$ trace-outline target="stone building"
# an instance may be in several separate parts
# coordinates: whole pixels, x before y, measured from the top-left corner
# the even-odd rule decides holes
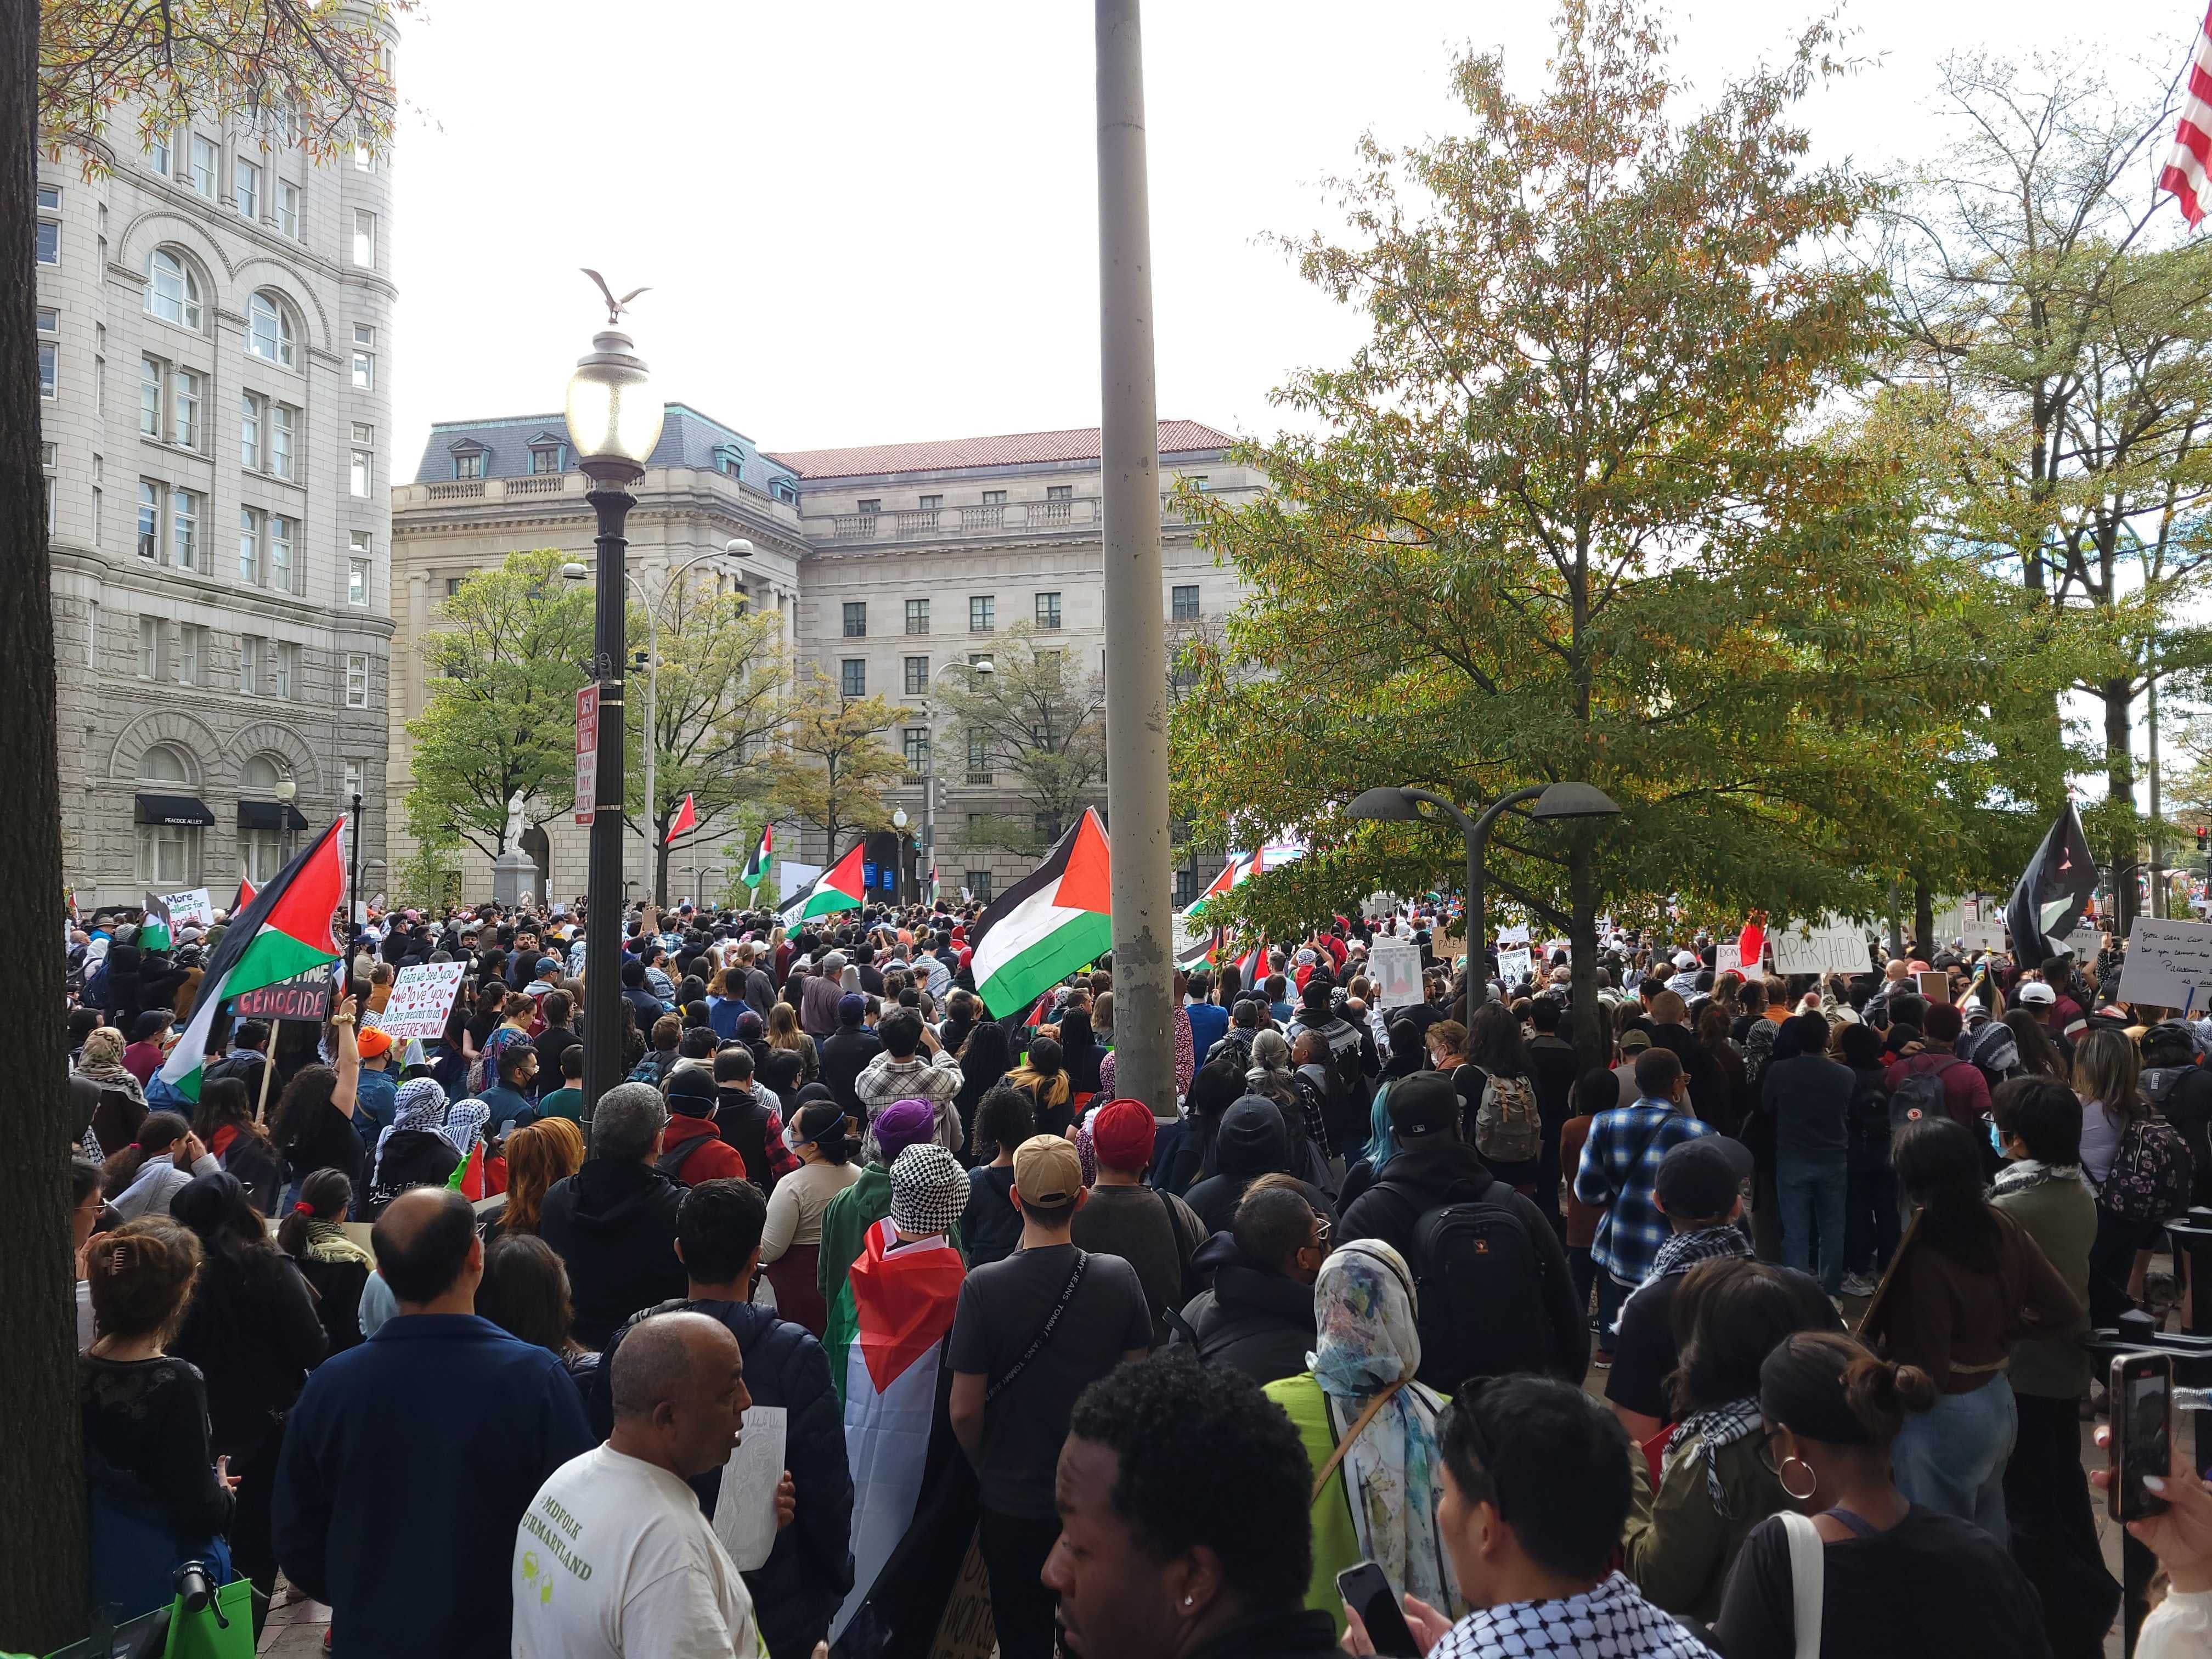
[[[84,907],[203,884],[227,905],[242,873],[263,881],[359,794],[364,804],[364,889],[382,884],[388,599],[392,184],[388,155],[313,165],[281,118],[218,129],[208,123],[104,156],[106,176],[88,179],[73,161],[39,163],[36,299],[57,647],[65,878]]]
[[[884,740],[910,762],[904,783],[887,794],[908,817],[903,854],[890,831],[871,837],[870,860],[902,872],[910,893],[935,861],[942,889],[987,891],[1027,871],[1026,859],[967,842],[969,817],[1025,812],[1006,774],[968,769],[962,756],[932,755],[932,684],[941,668],[990,653],[994,635],[1024,621],[1085,669],[1103,665],[1099,433],[1094,428],[803,452],[763,452],[743,434],[673,403],[629,519],[629,580],[638,598],[660,593],[674,574],[740,585],[752,605],[780,612],[795,661],[854,695],[883,695],[903,711]],[[495,566],[507,551],[551,547],[591,560],[594,523],[556,414],[438,424],[411,483],[392,491],[395,621],[389,809],[397,847],[405,848],[403,802],[410,782],[404,722],[422,708],[422,663],[411,643],[436,624],[436,604],[471,572]],[[1236,575],[1194,543],[1189,525],[1165,511],[1161,627],[1182,631],[1219,622],[1239,597]],[[1158,430],[1164,492],[1185,477],[1212,491],[1248,494],[1263,487],[1261,475],[1229,462],[1227,435],[1194,421],[1163,421]],[[566,803],[524,839],[554,900],[580,896],[586,882],[586,832],[572,823]],[[732,844],[680,848],[670,876],[670,898],[714,893],[749,852]],[[818,864],[826,857],[820,836],[785,823],[777,829],[780,856]],[[471,848],[461,860],[459,890],[472,898],[489,895],[489,860]],[[643,890],[650,850],[642,833],[631,836],[627,863],[634,893]],[[1219,863],[1179,872],[1178,888],[1194,894]],[[721,551],[732,538],[754,544],[746,558]]]

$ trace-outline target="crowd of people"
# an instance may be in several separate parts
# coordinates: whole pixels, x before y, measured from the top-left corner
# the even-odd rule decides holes
[[[1438,958],[1441,918],[1336,919],[1296,945],[1176,974],[1173,1094],[1117,1094],[1111,959],[995,1018],[975,991],[967,938],[978,908],[848,910],[787,927],[772,913],[645,908],[623,919],[617,984],[586,986],[581,914],[397,913],[356,932],[322,1022],[220,1021],[196,1100],[157,1077],[212,941],[183,928],[175,951],[139,949],[129,918],[98,917],[72,941],[72,1196],[94,1595],[129,1613],[163,1602],[179,1560],[252,1580],[258,1626],[281,1583],[329,1606],[333,1652],[474,1655],[925,1653],[979,1568],[999,1655],[1262,1659],[1378,1648],[1340,1580],[1372,1563],[1423,1653],[1442,1656],[2097,1655],[2120,1612],[2080,1441],[2105,1404],[2083,1337],[2133,1309],[2160,1319],[2194,1287],[2157,1266],[2166,1220],[2212,1194],[2212,1027],[2113,1003],[2112,968],[1956,951],[1823,976],[1715,971],[1711,941],[1608,935],[1580,1006],[1564,952],[1504,984],[1494,951]],[[2212,1653],[2212,1498],[2177,1448],[2160,1518],[2136,1524],[2169,1581],[2138,1652]],[[381,1028],[396,972],[430,961],[467,965],[442,1036],[398,1040]],[[586,1101],[586,998],[619,1004],[622,1083]],[[1382,940],[1419,947],[1420,988],[1384,1007],[1370,960]],[[780,1442],[781,1468],[744,1473],[748,1436]]]

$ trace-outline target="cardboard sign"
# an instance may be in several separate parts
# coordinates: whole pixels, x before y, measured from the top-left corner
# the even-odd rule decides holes
[[[977,1544],[971,1543],[964,1558],[960,1576],[951,1593],[930,1649],[930,1659],[990,1659],[998,1646],[990,1605],[988,1576]]]
[[[161,895],[161,902],[168,908],[173,931],[189,927],[208,927],[213,925],[214,909],[208,888],[200,887],[174,893]]]
[[[1869,970],[1869,962],[1864,933],[1856,923],[1831,916],[1816,927],[1802,921],[1790,921],[1770,934],[1776,972],[1782,975],[1838,973],[1859,974]]]
[[[317,968],[298,975],[241,994],[229,1000],[234,1018],[321,1024],[329,1014],[332,981],[329,968]]]
[[[2156,920],[2138,915],[2130,927],[2117,996],[2122,1001],[2190,1010],[2212,994],[2212,923],[2172,920]]]
[[[2064,941],[2075,961],[2084,963],[2092,962],[2103,949],[2106,937],[2093,922],[2086,920],[2080,923]]]
[[[1503,929],[1497,935],[1497,943],[1500,948],[1528,945],[1531,943],[1532,934],[1530,923],[1523,922],[1514,927]]]
[[[417,963],[400,968],[379,1026],[398,1043],[413,1040],[431,1041],[442,1036],[457,994],[469,964],[465,962]]]
[[[1715,960],[1713,965],[1717,981],[1719,975],[1731,972],[1745,975],[1756,972],[1756,964],[1747,970],[1742,962],[1740,945],[1736,943],[1723,943],[1715,945]]]
[[[787,1407],[751,1406],[743,1414],[739,1443],[731,1452],[724,1470],[714,1524],[716,1535],[739,1571],[753,1571],[765,1564],[776,1536],[775,1492],[786,1464]]]
[[[1533,952],[1525,946],[1518,949],[1501,951],[1498,957],[1500,981],[1509,991],[1530,979],[1533,975]]]
[[[1947,1004],[1951,1000],[1949,975],[1942,969],[1920,972],[1916,977],[1919,994],[1930,1003]]]
[[[1986,951],[2002,951],[2006,944],[2006,932],[2001,922],[1971,921],[1963,925],[1960,936],[1962,949],[1970,953]]]
[[[1419,949],[1408,939],[1394,937],[1377,939],[1369,956],[1368,973],[1376,986],[1376,1006],[1384,1009],[1419,1005],[1423,1000],[1423,984]]]

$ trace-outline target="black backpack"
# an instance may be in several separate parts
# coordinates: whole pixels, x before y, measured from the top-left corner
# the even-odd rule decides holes
[[[1952,1055],[1942,1055],[1932,1068],[1909,1075],[1890,1096],[1888,1121],[1893,1134],[1907,1123],[1923,1118],[1948,1115],[1942,1076],[1954,1066],[1968,1063]]]
[[[1418,1291],[1418,1324],[1423,1354],[1418,1380],[1449,1392],[1468,1377],[1525,1372],[1550,1375],[1558,1362],[1549,1310],[1547,1257],[1538,1249],[1505,1184],[1494,1182],[1481,1197],[1440,1205],[1420,1213],[1413,1229],[1409,1261]],[[1410,1204],[1419,1200],[1387,1179],[1376,1183]]]

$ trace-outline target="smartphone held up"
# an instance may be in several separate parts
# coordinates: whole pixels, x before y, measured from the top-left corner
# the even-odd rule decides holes
[[[2110,1416],[2109,1452],[2112,1477],[2107,1489],[2110,1516],[2122,1522],[2142,1520],[2166,1511],[2168,1504],[2144,1486],[2145,1476],[2165,1477],[2170,1471],[2172,1440],[2172,1366],[2170,1354],[2149,1353],[2118,1357],[2112,1362],[2109,1383]]]

